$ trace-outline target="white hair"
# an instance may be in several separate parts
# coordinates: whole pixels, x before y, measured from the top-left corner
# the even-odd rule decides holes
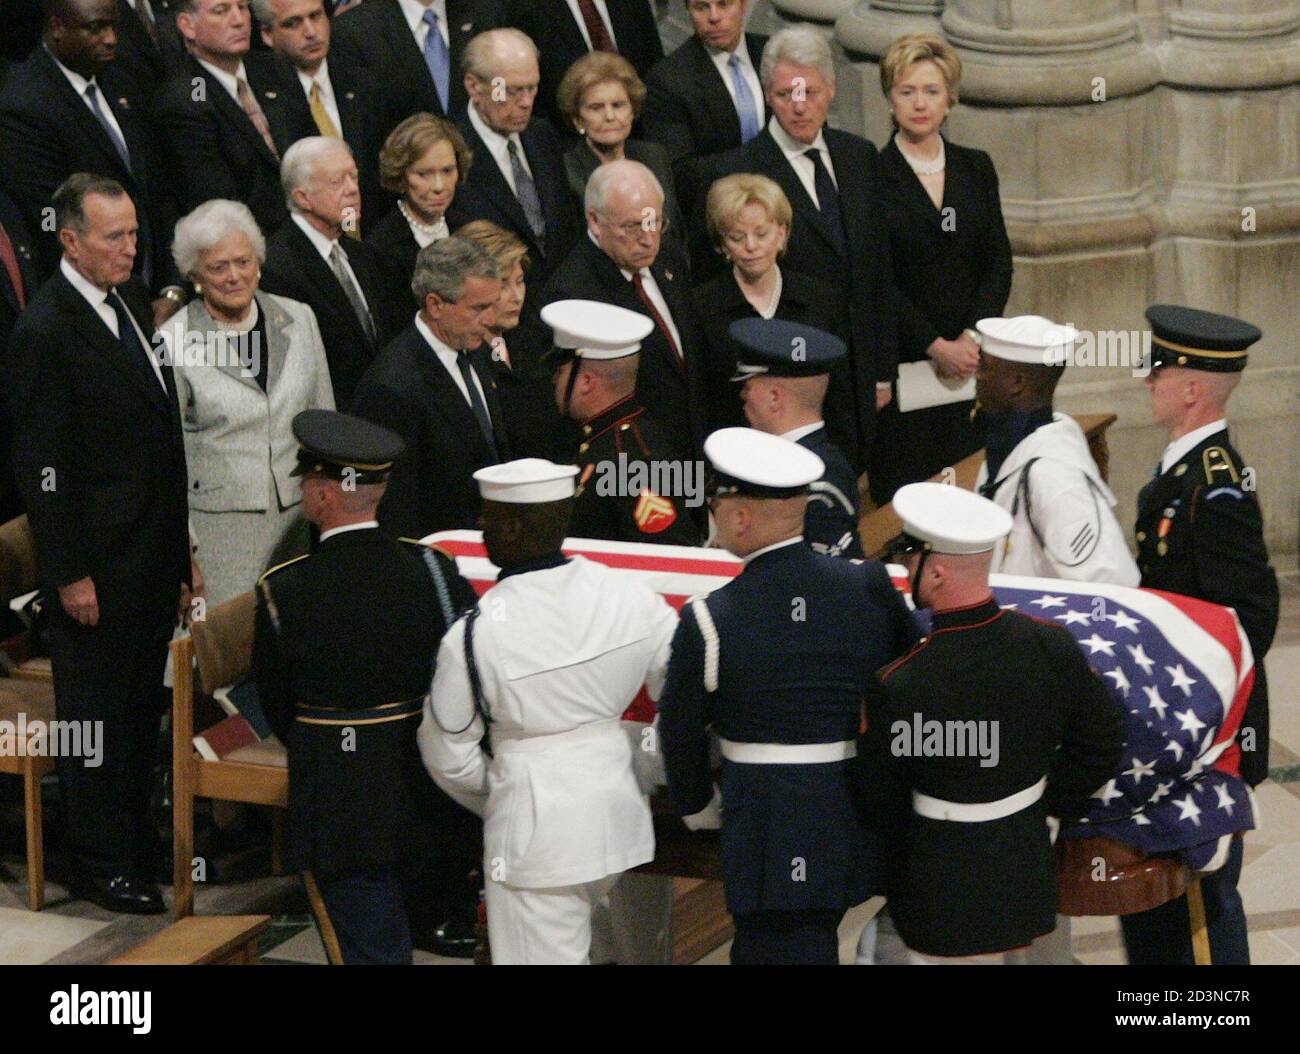
[[[496,58],[511,45],[532,55],[535,61],[540,61],[538,48],[533,40],[521,30],[509,27],[503,27],[483,31],[472,38],[465,46],[461,61],[462,71],[484,81],[489,80],[494,76]]]
[[[344,140],[332,137],[312,136],[298,140],[285,152],[281,162],[280,176],[287,207],[292,211],[297,211],[292,195],[294,190],[305,186],[312,180],[316,164],[331,154],[340,151],[352,157],[351,147]]]
[[[259,262],[264,262],[266,255],[265,239],[249,208],[240,202],[224,199],[214,199],[203,203],[178,221],[175,226],[172,253],[176,266],[182,275],[189,276],[196,272],[202,254],[233,233],[240,232],[246,235]]]
[[[782,60],[800,66],[817,68],[828,83],[835,82],[835,68],[828,36],[809,24],[796,24],[785,28],[772,35],[765,46],[760,63],[759,76],[764,89],[769,86],[776,64]]]
[[[625,179],[635,174],[647,180],[661,198],[665,197],[662,186],[652,171],[642,163],[627,159],[617,161],[597,166],[587,181],[584,193],[584,212],[593,211],[601,214],[605,213],[609,195],[614,186],[621,178]]]

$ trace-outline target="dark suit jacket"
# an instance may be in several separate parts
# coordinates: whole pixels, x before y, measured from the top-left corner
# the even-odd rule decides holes
[[[560,116],[556,103],[556,91],[564,75],[573,63],[589,53],[589,48],[566,0],[506,0],[506,17],[508,24],[519,28],[531,38],[539,49],[540,82],[537,103],[538,112],[550,119],[565,138],[572,138],[577,132]],[[631,63],[643,80],[664,54],[651,0],[606,0],[613,38],[619,53]]]
[[[0,224],[12,243],[17,261],[25,299],[28,303],[38,293],[39,285],[34,248],[20,210],[4,193],[0,191]],[[0,399],[0,524],[22,513],[23,505],[12,467],[12,426],[7,405]],[[21,311],[18,295],[6,268],[0,265],[0,363],[6,362],[8,342]]]
[[[700,185],[705,189],[721,176],[744,171],[765,174],[781,185],[795,212],[783,267],[788,271],[800,271],[834,285],[847,302],[851,338],[850,357],[853,391],[846,393],[833,388],[828,398],[828,410],[838,419],[843,398],[851,394],[857,425],[857,442],[844,450],[857,470],[867,466],[875,421],[875,388],[877,381],[890,381],[896,376],[898,356],[896,295],[888,249],[889,243],[879,198],[876,151],[871,143],[861,137],[827,127],[823,133],[834,167],[848,245],[848,258],[841,256],[822,216],[767,128],[747,144],[702,166],[705,176]],[[717,254],[702,246],[696,258],[701,270],[719,267]],[[707,229],[700,219],[699,230]]]
[[[324,344],[336,406],[349,407],[360,378],[383,346],[397,334],[415,311],[404,312],[395,292],[384,283],[375,251],[366,243],[345,237],[341,243],[375,322],[376,340],[370,341],[333,271],[293,219],[287,220],[269,241],[260,287],[268,292],[297,300],[308,305],[316,316]]]
[[[420,248],[402,212],[394,205],[376,223],[365,226],[365,241],[376,251],[378,264],[387,286],[399,297],[406,319],[418,308],[409,287]],[[444,216],[449,231],[452,235],[468,220],[459,210],[454,200]]]
[[[383,116],[379,131],[381,142],[399,122],[414,113],[425,112],[460,119],[468,102],[461,66],[465,44],[479,33],[505,24],[500,0],[446,0],[452,69],[449,81],[450,115],[444,112],[427,65],[397,0],[367,0],[344,11],[334,22],[331,53],[352,68],[365,67],[365,73],[381,85]]]
[[[485,219],[515,233],[528,245],[531,262],[530,280],[536,284],[549,275],[575,241],[581,229],[581,218],[569,191],[561,144],[549,124],[535,117],[519,137],[539,196],[545,221],[545,245],[540,245],[527,222],[523,209],[482,139],[466,117],[459,125],[475,159],[465,180],[456,190],[457,212],[463,221]]]
[[[101,102],[111,110],[120,128],[132,163],[127,169],[106,133],[44,46],[38,46],[24,63],[12,70],[0,97],[0,179],[25,216],[30,231],[38,232],[36,243],[42,280],[52,276],[62,255],[55,232],[47,229],[44,212],[58,186],[74,172],[90,172],[119,181],[135,201],[140,231],[135,269],[141,275],[148,261],[153,270],[152,291],[179,280],[170,253],[176,213],[160,146],[132,81],[111,65],[96,78]]]
[[[747,425],[740,399],[740,383],[732,381],[737,364],[737,348],[728,336],[728,326],[738,319],[760,317],[742,292],[730,270],[694,287],[691,294],[702,325],[703,339],[701,349],[708,375],[707,400],[709,431],[724,427]],[[832,285],[782,266],[782,292],[774,318],[811,326],[832,333],[848,343],[847,317],[842,302]],[[849,417],[828,422],[828,429],[839,444],[854,438],[853,419]],[[846,364],[836,377],[840,386],[846,385],[848,369]]]
[[[362,202],[361,211],[361,230],[363,234],[385,214],[392,202],[392,196],[381,187],[378,160],[383,141],[380,135],[383,113],[378,85],[346,64],[331,57],[327,67],[329,80],[339,112],[342,136],[351,149],[357,165]],[[311,114],[309,101],[293,64],[277,54],[275,63],[289,107],[296,112],[295,122],[309,135],[319,134]]]
[[[152,3],[158,35],[157,45],[150,37],[141,18],[126,0],[117,0],[117,44],[114,65],[130,77],[142,98],[150,98],[155,87],[179,69],[185,55],[185,47],[175,24],[175,16],[159,3]]]
[[[166,392],[143,357],[129,359],[105,323],[60,272],[36,293],[15,329],[10,345],[7,394],[14,423],[14,464],[34,534],[42,585],[49,592],[87,576],[94,580],[102,619],[126,612],[175,610],[181,582],[189,579],[187,476],[181,425],[171,367],[163,365]],[[153,330],[146,290],[135,279],[118,290],[146,335]],[[46,486],[51,468],[56,486]]]
[[[437,530],[476,527],[481,497],[471,473],[496,461],[479,428],[469,403],[412,321],[383,351],[363,376],[352,405],[352,413],[395,430],[405,440],[405,450],[395,467],[379,510],[379,523],[392,534],[417,539]],[[510,456],[486,348],[472,352],[473,366],[483,390],[503,461]]]
[[[269,148],[247,115],[221,83],[191,56],[185,59],[183,70],[163,84],[155,100],[154,114],[168,149],[181,209],[184,214],[213,197],[237,200],[248,206],[267,238],[288,218],[279,176],[280,160]],[[265,116],[280,157],[297,139],[316,134],[314,123],[302,124],[301,113],[291,105],[269,54],[251,52],[243,58],[249,86]]]
[[[689,213],[697,195],[708,189],[699,185],[697,165],[704,158],[742,146],[740,122],[730,93],[706,47],[696,36],[692,36],[657,64],[645,79],[647,95],[641,122],[645,138],[661,143],[667,151],[678,182],[678,193]],[[768,38],[761,34],[745,33],[745,47],[756,71]],[[765,100],[760,95],[756,102],[763,110],[761,122],[765,126],[768,116]]]
[[[680,335],[685,366],[680,366],[663,334],[656,327],[641,344],[637,384],[637,400],[677,443],[699,449],[706,433],[705,388],[706,374],[700,348],[699,327],[686,285],[686,276],[657,260],[651,270],[667,304]],[[529,328],[545,330],[535,313],[548,303],[569,298],[603,301],[649,316],[631,282],[624,278],[618,266],[584,235],[562,262],[529,311]]]

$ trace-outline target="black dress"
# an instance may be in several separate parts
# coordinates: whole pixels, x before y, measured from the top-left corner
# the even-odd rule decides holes
[[[899,363],[925,360],[927,348],[938,336],[952,341],[982,318],[1001,316],[1009,296],[1012,273],[1011,251],[1001,210],[996,171],[987,153],[945,142],[946,166],[942,207],[938,209],[892,139],[880,152],[879,189],[886,213],[899,313]],[[971,419],[972,401],[899,414],[896,397],[880,415],[870,471],[872,498],[879,504],[889,501],[899,486],[926,479],[983,446],[982,430]]]

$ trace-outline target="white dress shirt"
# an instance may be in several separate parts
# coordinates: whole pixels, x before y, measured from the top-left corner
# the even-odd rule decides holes
[[[63,258],[60,263],[61,273],[83,297],[102,320],[116,339],[120,339],[117,314],[109,302],[109,295],[86,279],[67,259]],[[160,384],[166,392],[166,385],[157,356],[150,342],[128,308],[127,312],[137,336],[146,352],[146,356]]]
[[[327,60],[323,60],[314,77],[306,75],[301,69],[297,70],[297,76],[310,108],[311,92],[313,83],[319,85],[319,93],[321,101],[340,136],[343,136],[343,125],[328,72]]]
[[[802,534],[761,548],[754,551],[742,558],[742,563],[746,566],[759,556],[782,548],[797,544],[802,544],[804,540]]]
[[[245,67],[241,61],[236,74],[232,75],[221,69],[196,57],[196,61],[222,85],[234,101],[243,109],[238,97],[237,81],[241,80],[248,83]],[[252,93],[251,84],[248,90]]]
[[[1221,418],[1192,431],[1169,443],[1164,452],[1161,462],[1161,474],[1167,472],[1201,442],[1218,432],[1227,429],[1226,420]]]
[[[517,191],[508,150],[508,139],[515,142],[520,162],[529,175],[534,177],[518,133],[512,133],[508,138],[493,130],[480,115],[475,105],[471,102],[467,109],[469,121],[482,140],[485,146],[505,179],[513,194],[517,197]]]
[[[295,211],[290,213],[292,221],[303,231],[333,272],[333,266],[330,258],[334,247],[339,244],[337,239],[329,239],[310,224],[302,214]],[[344,265],[363,303],[373,315],[361,285],[347,258],[346,247],[343,249]]]
[[[377,529],[379,525],[377,520],[368,520],[360,522],[341,526],[321,532],[318,543],[322,543],[331,537],[347,532],[371,529]]]
[[[736,104],[736,91],[729,63],[734,53],[739,60],[739,71],[749,87],[754,99],[756,125],[761,122],[764,96],[760,79],[748,52],[743,32],[734,52],[720,49],[706,48],[724,83],[734,105]]]
[[[423,52],[429,27],[422,21],[425,11],[431,9],[437,14],[440,34],[450,50],[449,29],[447,22],[446,0],[435,0],[428,4],[423,4],[416,0],[399,0],[399,6],[409,26],[419,48]],[[452,76],[457,75],[453,68]]]
[[[796,428],[781,434],[780,438],[788,440],[792,442],[797,442],[804,437],[824,427],[824,422],[820,420],[816,422]]]
[[[568,6],[589,51],[593,48],[592,42],[584,20],[577,0],[567,0]],[[618,44],[607,5],[606,0],[594,0],[595,5],[609,35],[611,41],[617,50]]]
[[[814,204],[821,208],[815,189],[815,170],[813,160],[804,153],[811,148],[817,148],[834,184],[838,190],[838,181],[832,160],[826,145],[823,132],[819,131],[816,140],[810,144],[804,144],[792,138],[780,125],[775,115],[769,119],[768,130],[797,175]]]
[[[100,103],[100,107],[107,121],[115,130],[119,138],[125,146],[126,139],[109,103],[101,87],[94,78],[89,80],[65,66],[55,58],[55,64],[62,72],[87,109],[94,115],[94,109],[86,95],[86,90],[89,85],[94,84]]]
[[[434,334],[421,315],[417,314],[415,318],[416,329],[436,354],[471,409],[473,405],[458,365],[459,352],[449,347]],[[470,370],[476,387],[485,407],[489,405],[476,370]]]

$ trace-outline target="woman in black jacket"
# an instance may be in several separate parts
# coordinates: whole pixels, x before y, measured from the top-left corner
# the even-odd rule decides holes
[[[707,366],[707,401],[709,429],[747,424],[739,397],[739,384],[732,382],[738,355],[728,336],[728,326],[737,319],[752,317],[774,318],[809,325],[832,333],[848,343],[845,311],[834,288],[821,280],[780,266],[790,231],[793,210],[781,186],[765,176],[741,172],[714,182],[707,196],[706,213],[710,237],[716,249],[731,265],[727,271],[693,289],[692,294],[704,333],[704,350]],[[847,373],[837,379],[834,374],[826,405],[827,429],[832,439],[843,451],[854,436],[850,382]]]
[[[973,376],[980,358],[973,327],[981,318],[1002,316],[1010,291],[1013,260],[1000,205],[997,174],[987,153],[947,142],[939,132],[956,98],[962,68],[956,52],[937,35],[917,33],[895,39],[880,62],[882,86],[890,104],[896,134],[880,153],[879,191],[890,233],[894,279],[898,294],[900,364],[928,360],[940,376],[964,379]],[[879,504],[889,500],[899,486],[930,477],[983,446],[983,438],[970,400],[901,413],[896,396],[880,415],[870,471],[872,498]]]

